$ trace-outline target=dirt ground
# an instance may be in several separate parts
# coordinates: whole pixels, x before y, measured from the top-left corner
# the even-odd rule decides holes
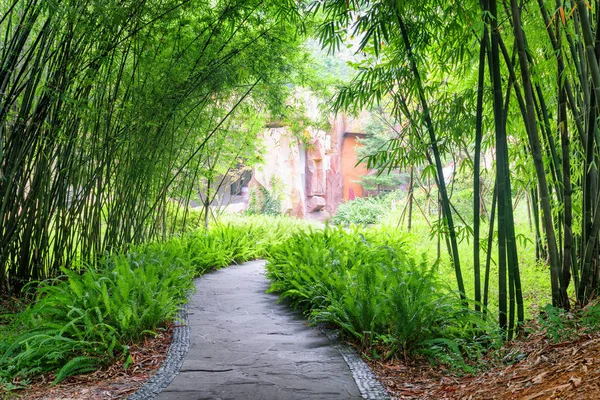
[[[372,369],[395,399],[519,399],[523,400],[544,399],[600,399],[600,333],[579,335],[575,340],[553,344],[542,334],[531,336],[525,340],[517,340],[502,348],[502,354],[518,354],[525,357],[519,362],[504,366],[501,359],[490,357],[489,362],[491,369],[474,376],[463,376],[431,366],[425,360],[415,361],[411,363],[401,362],[386,363],[370,362]]]
[[[425,360],[397,361],[391,362],[367,361],[377,376],[395,399],[519,399],[523,400],[544,399],[600,399],[600,333],[578,335],[576,339],[559,343],[551,343],[542,332],[522,340],[515,340],[502,349],[501,354],[520,354],[523,359],[519,362],[504,366],[503,359],[496,354],[489,357],[488,370],[473,376],[461,375],[439,366],[433,367]],[[89,374],[70,378],[55,386],[49,386],[54,376],[48,375],[35,382],[29,389],[16,392],[9,398],[19,399],[52,400],[94,400],[125,399],[139,388],[159,368],[167,353],[172,337],[172,327],[159,333],[159,337],[147,339],[142,345],[132,347],[133,364],[125,372],[122,360],[106,369]]]
[[[125,371],[123,359],[105,369],[88,374],[70,377],[54,387],[49,384],[55,379],[53,375],[44,376],[35,382],[27,389],[12,392],[8,399],[55,400],[102,400],[125,399],[145,383],[159,368],[166,356],[172,339],[172,326],[158,331],[158,336],[145,339],[143,343],[130,347],[133,362]]]

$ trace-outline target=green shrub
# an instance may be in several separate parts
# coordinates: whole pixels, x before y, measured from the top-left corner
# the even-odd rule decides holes
[[[186,246],[191,262],[195,269],[195,274],[200,275],[213,268],[221,268],[227,266],[233,258],[233,251],[226,246],[221,237],[212,230],[208,231],[201,229],[191,234],[186,242]]]
[[[387,201],[382,197],[375,198],[360,198],[341,204],[338,208],[335,216],[333,217],[332,222],[338,225],[361,224],[365,225],[378,223],[383,216],[389,211],[389,206]]]
[[[277,178],[273,177],[271,180],[271,188],[270,190],[263,186],[256,186],[251,189],[247,212],[249,215],[260,214],[258,215],[276,216],[281,215],[281,203],[283,195],[282,194],[281,183]]]
[[[237,234],[248,236],[248,249],[251,253],[253,258],[265,258],[272,247],[277,245],[296,233],[310,229],[314,227],[314,223],[285,216],[247,215],[248,216],[232,215],[224,215],[220,225],[229,225],[236,229]]]
[[[463,356],[475,356],[486,343],[490,344],[490,327],[480,314],[473,313],[461,303],[458,296],[440,283],[437,265],[429,265],[424,258],[419,264],[407,251],[403,236],[397,232],[378,229],[362,230],[358,228],[327,227],[321,230],[310,230],[297,233],[273,249],[268,258],[267,275],[272,281],[270,291],[280,293],[280,297],[289,299],[292,305],[302,307],[312,321],[336,324],[345,335],[358,341],[365,350],[371,350],[375,344],[385,344],[387,356],[419,352],[441,359],[452,357],[456,350],[461,361]]]
[[[547,337],[554,343],[570,339],[576,335],[577,328],[573,316],[563,309],[555,307],[549,304],[541,310],[538,320],[538,322],[545,332]],[[594,309],[590,308],[583,316],[582,321],[591,321],[594,319],[589,311]]]
[[[222,268],[234,263],[240,263],[261,257],[264,253],[268,242],[264,242],[266,236],[275,242],[275,238],[268,234],[269,230],[263,226],[244,219],[239,223],[228,222],[212,225],[208,230],[200,229],[187,236],[187,251],[198,276],[213,268]],[[273,235],[278,234],[274,231]]]
[[[128,254],[107,255],[101,261],[97,269],[89,269],[81,274],[62,268],[63,277],[41,283],[37,291],[37,301],[21,315],[18,321],[25,331],[0,348],[0,378],[26,377],[57,370],[56,382],[72,374],[93,370],[114,358],[127,355],[127,344],[154,330],[166,321],[173,319],[192,288],[193,271],[188,260],[179,256],[183,246],[178,239],[165,244],[134,248]]]
[[[388,295],[390,312],[393,316],[392,320],[391,333],[394,345],[401,349],[410,350],[416,348],[421,342],[443,336],[445,323],[444,317],[453,304],[451,295],[445,294],[435,276],[437,271],[436,265],[429,267],[426,262],[416,263],[413,259],[407,258],[403,267],[393,269],[389,275],[391,282]]]
[[[596,300],[591,302],[582,310],[581,317],[581,321],[586,330],[594,332],[600,330],[600,301]]]
[[[339,227],[334,229],[316,230],[310,229],[306,231],[297,233],[281,243],[272,247],[268,256],[267,275],[272,281],[270,292],[281,292],[281,297],[290,299],[292,306],[300,306],[308,308],[316,302],[322,307],[328,306],[333,298],[340,294],[346,286],[345,274],[350,268],[349,264],[353,262],[352,255],[361,244],[356,235],[349,234]],[[317,265],[321,268],[312,268]]]
[[[342,328],[346,333],[359,340],[361,345],[366,348],[371,347],[379,335],[386,330],[387,311],[385,291],[380,290],[385,283],[382,276],[372,263],[359,269],[353,274],[345,276],[350,279],[344,281],[345,285],[339,295],[332,298],[331,303],[326,309],[313,309],[313,314],[316,320],[333,323]]]
[[[161,243],[153,243],[131,248],[127,254],[108,254],[93,268],[89,268],[80,274],[63,268],[63,276],[39,283],[36,292],[36,301],[23,312],[10,318],[10,325],[4,325],[0,331],[0,388],[10,389],[15,378],[23,383],[33,376],[55,371],[57,382],[71,375],[92,371],[116,358],[128,356],[128,346],[173,319],[193,287],[193,277],[215,268],[222,268],[234,262],[238,263],[266,255],[270,248],[304,227],[305,223],[287,218],[272,218],[258,216],[226,221]]]

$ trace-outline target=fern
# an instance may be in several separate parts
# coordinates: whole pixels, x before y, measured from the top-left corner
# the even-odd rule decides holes
[[[86,373],[94,371],[101,366],[100,360],[96,358],[84,356],[80,356],[73,358],[69,361],[56,373],[56,377],[52,383],[54,385],[60,382],[66,378],[73,375]]]
[[[475,338],[493,332],[480,317],[468,312],[456,296],[441,285],[438,279],[436,264],[430,264],[423,258],[419,263],[410,255],[404,237],[399,232],[387,232],[376,229],[365,230],[354,226],[348,228],[330,227],[314,230],[309,228],[295,233],[282,242],[271,247],[268,257],[267,276],[271,281],[270,292],[277,292],[295,307],[302,307],[314,322],[325,322],[337,325],[345,335],[356,339],[366,350],[382,340],[388,347],[386,354],[422,352],[432,354],[429,350],[433,345],[438,351],[443,343],[464,343],[466,337]],[[464,351],[468,353],[474,351],[465,346]]]
[[[17,376],[24,379],[57,370],[57,382],[67,376],[92,370],[117,358],[127,355],[127,344],[138,341],[145,335],[153,332],[167,321],[174,319],[180,306],[194,289],[193,277],[213,268],[221,268],[233,262],[240,262],[269,253],[279,244],[293,236],[294,232],[305,228],[302,222],[284,218],[270,219],[263,217],[251,217],[234,224],[229,222],[179,237],[175,237],[164,243],[151,243],[140,246],[132,246],[127,254],[107,254],[96,264],[79,272],[63,269],[61,277],[37,284],[36,303],[15,318],[15,333],[3,334],[0,341],[0,382],[10,382]],[[320,272],[305,277],[313,282],[311,288],[306,294],[314,301],[327,298],[332,288],[319,283],[325,274]],[[321,258],[329,250],[323,249],[316,259]],[[306,252],[305,257],[311,257],[310,252]]]

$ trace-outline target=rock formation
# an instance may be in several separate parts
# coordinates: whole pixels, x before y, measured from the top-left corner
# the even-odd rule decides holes
[[[362,187],[355,181],[367,172],[365,165],[356,166],[357,158],[355,150],[357,134],[361,136],[361,118],[356,119],[341,115],[329,119],[331,128],[328,132],[310,127],[300,134],[294,134],[286,127],[267,127],[263,135],[263,144],[266,149],[264,164],[255,168],[250,187],[252,191],[262,187],[281,201],[281,211],[286,214],[300,218],[325,219],[336,212],[338,205],[347,200],[350,189],[358,198],[363,194]]]

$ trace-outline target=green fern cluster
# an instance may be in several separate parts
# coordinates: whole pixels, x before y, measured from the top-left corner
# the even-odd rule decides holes
[[[286,217],[252,216],[237,217],[233,219],[224,219],[221,223],[213,225],[207,230],[200,229],[188,236],[187,251],[199,275],[212,268],[221,268],[234,263],[238,264],[250,260],[265,257],[272,246],[282,242],[293,233],[307,228],[310,224]]]
[[[231,220],[166,241],[130,248],[127,254],[107,254],[96,265],[80,273],[62,268],[62,277],[39,283],[34,304],[16,317],[11,325],[0,331],[0,387],[10,387],[13,382],[26,382],[28,378],[48,372],[56,372],[56,383],[71,375],[92,371],[118,357],[127,357],[128,346],[174,318],[180,306],[193,288],[193,278],[210,270],[264,256],[273,245],[280,243],[306,224],[292,219],[258,216]]]
[[[418,262],[407,251],[402,234],[371,229],[327,227],[321,230],[310,230],[297,233],[281,244],[273,248],[268,259],[268,277],[272,280],[271,291],[280,293],[281,298],[287,298],[294,306],[303,308],[314,322],[332,323],[341,328],[342,332],[358,341],[365,350],[373,350],[375,345],[385,345],[387,356],[423,352],[437,357],[448,353],[459,358],[466,352],[465,346],[478,342],[478,338],[486,335],[489,325],[481,318],[462,305],[458,297],[441,284],[438,275],[437,264],[429,265],[424,259]]]
[[[25,332],[12,338],[10,345],[0,346],[0,378],[26,377],[57,370],[55,383],[73,374],[94,370],[112,359],[127,354],[127,344],[154,330],[166,321],[174,318],[180,304],[184,302],[192,286],[193,269],[189,260],[179,256],[182,244],[178,239],[162,245],[151,245],[133,249],[127,254],[106,255],[100,262],[97,268],[90,268],[81,274],[62,268],[63,276],[53,280],[42,282],[37,290],[37,302],[20,315],[17,322]]]

